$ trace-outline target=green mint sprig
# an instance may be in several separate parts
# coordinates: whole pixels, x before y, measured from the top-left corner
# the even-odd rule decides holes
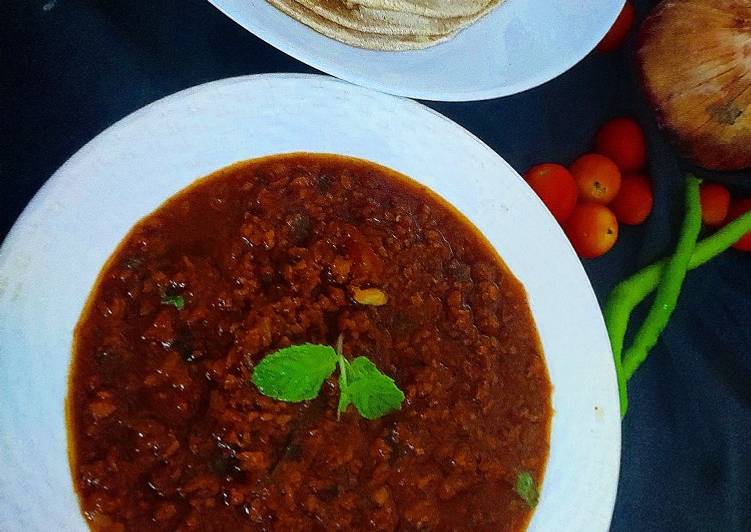
[[[400,410],[405,396],[391,378],[380,371],[367,357],[359,356],[350,362],[342,355],[341,336],[335,349],[328,345],[304,344],[282,348],[264,357],[253,370],[252,381],[263,395],[287,402],[299,402],[317,397],[324,380],[332,375],[338,364],[339,370],[339,393],[338,414],[344,412],[350,404],[354,406],[361,416],[369,420],[376,419],[396,410]]]
[[[517,474],[515,486],[515,491],[520,498],[531,508],[535,508],[539,501],[539,493],[534,479],[532,475],[529,471],[522,471]]]
[[[164,305],[170,305],[175,307],[179,311],[183,309],[185,305],[185,301],[183,295],[174,295],[164,294],[161,299],[161,303]]]

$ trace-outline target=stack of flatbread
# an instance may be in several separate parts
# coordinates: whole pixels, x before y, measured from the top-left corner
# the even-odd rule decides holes
[[[475,22],[499,4],[503,0],[267,0],[270,4],[322,34],[352,46],[370,49],[396,51],[423,48],[448,40],[463,28]]]

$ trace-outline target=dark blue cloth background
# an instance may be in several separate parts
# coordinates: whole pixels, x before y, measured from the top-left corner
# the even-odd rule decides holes
[[[108,126],[146,104],[186,87],[225,77],[264,72],[314,72],[310,68],[280,52],[228,20],[204,0],[129,1],[125,0],[4,0],[0,10],[0,239],[42,183],[75,151]],[[612,527],[613,531],[751,531],[751,327],[751,256],[732,251],[688,275],[679,306],[656,350],[631,382],[631,411],[624,423],[621,480]],[[656,202],[653,214],[642,228],[624,228],[617,247],[601,259],[584,263],[600,300],[618,280],[671,250],[681,216],[681,163],[657,130],[640,100],[628,49],[605,57],[594,52],[566,74],[532,91],[498,100],[463,103],[427,103],[469,129],[509,161],[519,171],[541,161],[567,162],[588,149],[598,124],[619,113],[635,114],[646,128],[650,142],[650,169],[655,181]],[[641,19],[655,1],[635,2]]]

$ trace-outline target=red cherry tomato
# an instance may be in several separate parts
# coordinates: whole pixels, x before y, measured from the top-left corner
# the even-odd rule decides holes
[[[591,202],[579,203],[570,217],[564,225],[564,230],[578,255],[583,258],[595,258],[601,256],[612,248],[618,237],[618,223],[613,213],[606,206]]]
[[[577,195],[577,188],[573,176],[564,166],[552,163],[544,163],[530,168],[525,174],[525,179],[547,207],[559,223],[565,221],[570,215],[576,205]]]
[[[607,122],[601,127],[596,136],[596,151],[612,159],[623,173],[631,173],[641,170],[646,164],[646,143],[642,129],[634,119],[626,117],[618,117]]]
[[[634,19],[634,9],[632,4],[627,0],[613,25],[597,46],[598,52],[607,53],[613,51],[620,47],[626,38],[633,23]]]
[[[734,220],[751,209],[751,197],[744,198],[738,199],[731,203],[728,218],[729,221]],[[749,231],[734,244],[733,248],[743,251],[751,251],[751,231]]]
[[[730,204],[730,193],[725,186],[715,183],[703,183],[700,189],[700,197],[703,223],[709,227],[718,227],[722,225],[727,216]]]
[[[653,204],[653,195],[651,185],[649,178],[642,174],[627,175],[622,178],[620,190],[615,198],[609,205],[619,223],[627,225],[638,225],[644,222],[651,212]]]
[[[616,164],[608,158],[599,154],[586,154],[575,161],[570,168],[577,185],[580,200],[606,204],[610,202],[617,195],[621,182],[621,174]]]

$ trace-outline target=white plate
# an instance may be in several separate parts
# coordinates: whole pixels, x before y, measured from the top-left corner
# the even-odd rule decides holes
[[[620,424],[614,370],[602,317],[584,270],[555,221],[515,171],[488,147],[459,126],[418,103],[363,89],[327,77],[300,75],[265,75],[230,79],[192,88],[154,103],[120,121],[87,144],[54,174],[24,211],[0,250],[0,531],[84,530],[68,466],[64,406],[71,349],[72,331],[100,268],[134,223],[197,178],[236,161],[269,154],[304,150],[344,154],[372,160],[405,173],[436,191],[467,215],[490,240],[528,292],[554,387],[551,451],[540,503],[530,527],[534,531],[607,531],[616,493],[620,453]]]
[[[460,101],[489,99],[517,93],[539,85],[565,72],[592,50],[614,22],[625,0],[508,0],[485,17],[445,43],[422,50],[398,52],[383,52],[360,49],[343,44],[321,35],[279,11],[264,0],[208,0],[239,24],[282,51],[322,71],[359,85],[398,95],[429,100]]]

